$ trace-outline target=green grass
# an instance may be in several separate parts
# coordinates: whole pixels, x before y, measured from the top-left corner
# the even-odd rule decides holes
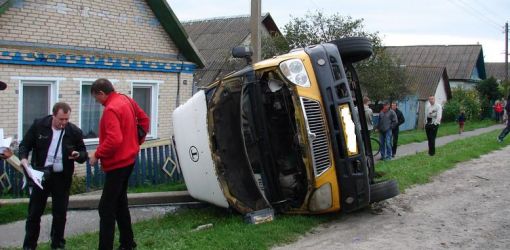
[[[267,249],[273,246],[293,242],[300,236],[320,224],[331,220],[346,219],[342,215],[334,214],[315,216],[287,215],[278,215],[274,222],[257,225],[244,224],[240,215],[228,213],[225,209],[211,207],[202,209],[182,210],[176,214],[171,214],[159,219],[154,219],[134,224],[135,237],[140,250],[145,249]],[[431,157],[424,153],[403,157],[389,162],[377,162],[376,171],[383,174],[381,179],[397,179],[402,192],[413,185],[427,183],[433,177],[448,169],[453,168],[457,163],[469,160],[499,149],[509,144],[509,141],[499,144],[495,139],[500,131],[495,131],[456,141],[436,149],[436,155]],[[97,249],[98,232],[68,238],[67,249]],[[214,227],[201,231],[193,232],[197,226],[212,223]],[[43,244],[41,249],[49,249],[49,244]]]
[[[323,222],[336,218],[338,215],[313,216],[285,215],[279,216],[274,222],[255,225],[250,225],[243,222],[241,216],[237,214],[231,214],[223,209],[211,207],[193,210],[184,210],[172,215],[168,215],[161,219],[156,219],[138,223],[133,225],[135,236],[139,249],[262,249],[266,249],[276,244],[289,243],[296,240],[300,235]],[[73,237],[68,240],[66,245],[67,249],[97,249],[98,232]],[[196,227],[209,223],[213,224],[212,228],[199,231],[193,231]],[[47,249],[48,244],[44,244],[41,249]]]
[[[0,208],[0,225],[20,220],[25,220],[27,215],[28,208],[28,204],[8,204],[6,205],[1,205]],[[45,210],[44,214],[48,214],[51,213],[51,209],[48,205]]]
[[[128,193],[138,193],[155,192],[159,192],[178,191],[182,191],[187,190],[186,186],[184,182],[176,182],[172,183],[166,183],[154,185],[148,185],[136,187],[129,187],[128,189]]]
[[[15,204],[9,205],[11,204],[7,205],[4,205],[0,206],[0,224],[4,224],[9,223],[15,221],[22,220],[26,219],[27,213],[28,204]]]
[[[403,191],[413,185],[426,183],[430,181],[432,177],[437,175],[446,170],[453,168],[457,163],[467,161],[501,148],[508,145],[508,141],[501,143],[496,142],[496,138],[500,131],[495,131],[452,142],[436,149],[436,155],[432,157],[425,152],[419,153],[415,155],[405,156],[396,160],[383,162],[381,161],[376,164],[376,172],[382,175],[382,179],[396,179],[399,183],[400,190]]]
[[[161,219],[154,219],[134,225],[135,236],[140,249],[267,249],[272,246],[292,242],[298,237],[319,224],[332,220],[345,219],[341,215],[335,214],[316,216],[284,215],[278,215],[274,222],[257,225],[251,225],[243,223],[241,215],[231,214],[222,209],[214,208],[203,208],[205,209],[184,210],[176,214],[168,215]],[[508,145],[510,143],[497,143],[495,138],[500,131],[494,131],[485,134],[456,141],[436,149],[436,156],[431,157],[424,153],[403,157],[396,160],[385,162],[379,162],[376,166],[377,171],[383,174],[383,179],[395,178],[399,181],[400,189],[403,191],[413,185],[429,182],[433,176],[453,167],[458,163],[475,158]],[[97,247],[97,232],[73,237],[68,239],[68,249],[92,249]],[[213,228],[196,232],[191,231],[198,226],[213,223]]]
[[[427,140],[425,130],[422,128],[413,130],[405,131],[401,131],[399,134],[399,141],[398,145],[403,145],[415,142],[421,142]],[[459,130],[458,129],[458,124],[455,122],[445,122],[440,125],[439,128],[437,137],[440,137],[449,135],[458,134]],[[480,128],[487,127],[498,124],[492,120],[482,120],[480,121],[466,121],[464,131],[471,131]]]

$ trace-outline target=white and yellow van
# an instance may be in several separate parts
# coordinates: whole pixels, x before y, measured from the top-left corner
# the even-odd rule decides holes
[[[328,43],[314,45],[250,65],[241,70],[231,74],[199,91],[189,100],[173,112],[174,141],[181,169],[189,192],[194,198],[220,206],[233,208],[243,214],[270,208],[282,213],[323,213],[340,211],[349,212],[366,206],[371,203],[398,195],[398,187],[395,181],[374,182],[374,163],[371,151],[369,134],[366,126],[360,86],[352,63],[368,58],[372,53],[371,43],[366,38],[344,38]]]

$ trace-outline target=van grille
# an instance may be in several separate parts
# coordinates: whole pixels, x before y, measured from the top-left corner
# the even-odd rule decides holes
[[[331,165],[330,160],[329,150],[329,146],[325,123],[323,114],[320,103],[316,101],[305,98],[300,98],[304,109],[306,124],[307,124],[308,136],[310,144],[310,148],[312,153],[312,157],[315,176],[318,176],[325,172]]]

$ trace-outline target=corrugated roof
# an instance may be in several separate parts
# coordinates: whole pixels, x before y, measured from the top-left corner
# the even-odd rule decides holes
[[[487,73],[487,77],[491,77],[491,76],[499,80],[504,80],[505,78],[506,71],[505,70],[505,63],[499,63],[487,62],[489,63],[485,63],[486,73]],[[509,73],[510,71],[510,66],[509,68]]]
[[[206,61],[207,67],[196,72],[195,77],[195,81],[199,87],[211,82],[233,71],[243,68],[246,64],[244,60],[234,60],[231,56],[231,52],[234,47],[238,46],[250,36],[250,16],[237,16],[233,17],[225,17],[184,22],[181,23]],[[281,34],[269,13],[262,17],[262,22],[271,35],[275,33]]]
[[[449,100],[451,97],[451,91],[446,67],[422,66],[406,66],[405,70],[410,89],[414,91],[417,94],[418,98],[422,100],[426,99],[430,96],[435,94],[436,90],[441,79],[444,78],[445,88],[446,93]]]
[[[478,70],[479,74],[482,79],[485,79],[485,69],[483,63],[483,54],[481,45],[420,45],[416,46],[390,46],[386,47],[386,51],[389,55],[398,60],[398,64],[409,66],[433,66],[446,67],[450,79],[471,80],[472,73],[476,66]]]

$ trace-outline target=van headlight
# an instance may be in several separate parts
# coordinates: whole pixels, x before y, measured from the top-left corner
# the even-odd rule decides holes
[[[325,183],[327,184],[324,184],[313,193],[310,199],[309,206],[310,211],[315,212],[316,212],[328,209],[332,207],[332,191],[331,184],[329,183]]]
[[[304,65],[302,61],[299,59],[291,59],[280,63],[280,69],[286,78],[291,82],[299,86],[304,87],[310,87],[310,81]]]
[[[338,107],[339,115],[341,121],[343,125],[344,137],[345,135],[348,155],[350,156],[358,154],[357,137],[356,138],[355,124],[352,118],[351,112],[348,104],[343,104]]]

